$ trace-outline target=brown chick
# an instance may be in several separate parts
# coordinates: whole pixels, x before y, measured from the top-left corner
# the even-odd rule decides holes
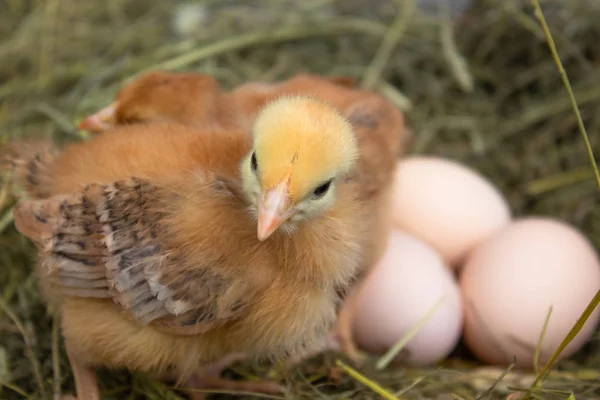
[[[100,398],[92,367],[124,368],[160,373],[173,369],[180,380],[198,386],[250,389],[214,378],[193,374],[201,365],[241,352],[254,359],[281,359],[297,357],[323,348],[323,340],[335,319],[337,303],[358,270],[361,261],[369,257],[377,204],[362,194],[365,174],[359,161],[359,141],[348,120],[327,103],[306,97],[283,97],[264,108],[254,125],[252,138],[242,130],[199,130],[161,123],[124,127],[67,147],[61,154],[32,166],[40,157],[29,149],[25,160],[10,152],[17,174],[28,178],[31,196],[43,192],[42,198],[18,202],[15,211],[15,226],[41,248],[39,271],[46,296],[61,309],[63,334],[74,374],[79,398]],[[273,391],[277,388],[254,385],[255,390]],[[358,108],[350,116],[374,110]]]
[[[135,79],[120,90],[114,102],[97,112],[83,119],[78,128],[97,133],[122,125],[144,122],[176,122],[191,126],[200,127],[213,124],[223,127],[242,127],[250,129],[257,112],[264,106],[266,101],[273,98],[273,88],[271,84],[253,83],[244,85],[234,92],[224,92],[217,81],[212,76],[196,73],[173,73],[162,71],[153,71]],[[346,77],[335,77],[319,78],[304,74],[302,79],[293,82],[284,90],[278,90],[277,94],[311,93],[311,87],[318,86],[322,81],[350,87],[354,85],[354,80]]]
[[[346,77],[324,77],[302,73],[290,79],[277,83],[252,82],[242,85],[227,93],[221,92],[214,80],[210,90],[202,90],[202,85],[186,85],[200,89],[196,91],[172,90],[171,96],[180,96],[178,101],[191,96],[189,103],[213,102],[213,115],[201,111],[200,107],[177,109],[161,106],[161,102],[168,97],[166,92],[160,96],[148,95],[154,91],[152,82],[157,81],[151,74],[122,89],[129,101],[113,103],[118,110],[114,115],[146,114],[146,119],[132,119],[138,122],[150,122],[158,120],[168,120],[196,126],[223,122],[223,115],[235,113],[238,117],[227,120],[227,126],[237,126],[243,129],[250,127],[262,107],[269,102],[281,96],[298,95],[309,95],[327,101],[342,111],[351,120],[359,141],[360,155],[358,173],[361,200],[374,204],[370,229],[371,237],[361,263],[361,276],[367,274],[383,254],[391,226],[389,215],[393,172],[397,158],[408,146],[412,135],[404,128],[403,115],[391,102],[372,92],[355,88],[355,81]],[[351,359],[358,360],[358,353],[352,337],[352,322],[356,308],[356,300],[353,289],[341,307],[337,325],[330,345],[336,349],[338,340],[341,348]],[[202,82],[212,79],[200,74],[184,74],[160,72],[160,76],[167,77],[174,89],[193,79]],[[116,125],[127,123],[128,118],[112,117],[109,122]],[[189,111],[196,115],[181,115]],[[156,88],[157,93],[164,89]]]

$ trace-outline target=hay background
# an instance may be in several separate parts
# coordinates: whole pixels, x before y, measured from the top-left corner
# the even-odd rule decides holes
[[[363,77],[399,6],[392,0],[307,0],[156,2],[139,0],[77,1],[51,0],[0,0],[0,132],[3,139],[33,136],[65,141],[81,139],[75,127],[78,119],[108,103],[126,79],[143,70],[161,66],[214,74],[227,88],[252,79],[282,79],[301,71]],[[435,154],[460,160],[487,175],[506,194],[516,215],[533,214],[554,216],[565,219],[585,232],[597,247],[600,243],[600,210],[592,174],[568,98],[528,2],[480,0],[448,30],[448,20],[416,13],[378,78],[378,88],[394,99],[407,113],[408,121],[416,136],[412,152]],[[41,303],[31,265],[32,246],[16,233],[9,215],[14,198],[0,191],[0,293],[3,300],[0,310],[0,399],[40,398],[34,365],[39,362],[39,378],[48,397],[59,382],[65,390],[72,390],[72,381],[62,346],[52,330],[56,325]],[[595,152],[599,151],[600,103],[600,4],[590,0],[562,2],[557,0],[542,2],[577,98]],[[382,374],[365,366],[364,373],[391,390],[405,390],[405,398],[475,399],[492,385],[502,369],[480,368],[471,361],[452,360],[438,369],[393,369]],[[561,363],[545,385],[538,398],[566,398],[571,390],[578,398],[600,398],[600,350],[596,338],[576,358]],[[327,384],[326,373],[336,356],[330,355],[310,361],[290,378],[289,388],[292,398],[318,398],[321,391],[332,398],[377,399],[377,395],[343,374],[337,387]],[[180,398],[165,386],[139,375],[114,372],[101,374],[101,384],[107,399]],[[203,21],[195,31],[175,29],[174,18],[181,6],[192,4],[205,4]],[[511,372],[487,397],[506,398],[507,386],[524,387],[531,383],[531,375]],[[265,369],[240,367],[239,374],[265,374]],[[26,339],[6,313],[12,311],[22,324]],[[457,50],[448,47],[442,35],[449,32]]]

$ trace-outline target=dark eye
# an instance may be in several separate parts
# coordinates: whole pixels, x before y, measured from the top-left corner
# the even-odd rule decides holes
[[[329,189],[332,182],[332,180],[330,180],[326,182],[317,187],[314,191],[312,197],[313,199],[317,199],[322,197],[326,194]]]
[[[253,172],[256,172],[258,168],[258,166],[255,152],[253,152],[251,156],[251,168]]]

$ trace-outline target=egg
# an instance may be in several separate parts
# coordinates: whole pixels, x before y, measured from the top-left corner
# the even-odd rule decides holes
[[[472,249],[496,231],[509,223],[511,219],[510,208],[500,192],[480,174],[456,162],[432,156],[410,156],[398,162],[396,169],[393,198],[392,217],[395,226],[425,241],[440,253],[449,266],[456,268]]]
[[[441,257],[427,244],[409,234],[394,230],[389,237],[386,253],[363,282],[358,293],[358,303],[354,323],[354,331],[357,344],[362,348],[372,353],[381,354],[398,342],[405,334],[413,329],[435,307],[433,314],[410,341],[396,359],[411,365],[422,365],[434,363],[446,357],[458,343],[462,329],[462,313],[460,293],[451,271],[444,263]]]
[[[489,363],[503,365],[510,364],[516,356],[517,367],[530,368],[533,364],[534,355],[551,305],[552,310],[541,349],[540,363],[546,362],[573,326],[600,287],[600,263],[596,251],[587,239],[578,231],[565,223],[548,218],[530,217],[518,220],[498,232],[470,255],[461,273],[460,284],[464,301],[465,315],[464,339],[466,344],[476,356]],[[573,354],[591,337],[600,316],[598,309],[584,326],[580,333],[561,355],[565,357]]]

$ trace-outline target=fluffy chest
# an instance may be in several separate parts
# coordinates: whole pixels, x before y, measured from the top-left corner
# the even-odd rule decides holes
[[[340,300],[339,296],[349,287],[358,271],[365,248],[357,230],[321,231],[308,238],[298,230],[294,241],[285,244],[279,249],[277,263],[278,273],[243,324],[245,332],[252,331],[255,336],[254,348],[259,356],[260,352],[274,358],[296,356],[322,348],[328,332],[332,328],[336,318],[336,310]]]

